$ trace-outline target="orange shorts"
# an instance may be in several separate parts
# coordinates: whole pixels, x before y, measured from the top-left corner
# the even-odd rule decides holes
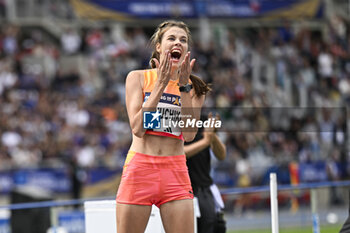
[[[129,151],[124,165],[123,172],[116,199],[118,203],[142,205],[150,205],[154,204],[158,207],[167,202],[175,200],[189,199],[193,199],[193,193],[186,163],[186,159],[185,155],[165,156],[155,156]]]

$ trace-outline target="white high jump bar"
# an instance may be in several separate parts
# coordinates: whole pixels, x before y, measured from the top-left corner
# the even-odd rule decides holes
[[[270,194],[271,212],[271,219],[272,233],[279,233],[278,211],[278,207],[277,188],[277,182],[276,173],[270,173]]]

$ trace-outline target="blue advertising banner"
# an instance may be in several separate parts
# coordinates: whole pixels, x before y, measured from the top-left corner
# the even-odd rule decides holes
[[[9,220],[8,218],[4,219],[1,219],[0,217],[0,233],[10,233],[10,225]]]
[[[327,181],[328,179],[328,177],[326,169],[326,163],[321,161],[320,162],[310,163],[300,163],[299,166],[299,175],[300,183],[313,182],[318,182]]]
[[[171,17],[188,18],[196,18],[203,16],[213,18],[248,18],[252,17],[281,18],[309,18],[322,17],[323,11],[323,6],[321,0],[282,0],[278,1],[274,0],[221,0],[213,1],[209,0],[205,1],[198,1],[161,0],[157,1],[153,0],[136,0],[132,1],[118,0],[71,0],[71,3],[77,15],[81,17],[95,19],[112,19],[127,20],[139,18],[167,18]]]
[[[0,194],[3,193],[7,193],[12,189],[13,183],[12,174],[9,172],[1,172],[0,175]]]
[[[65,169],[26,169],[24,170],[20,170],[13,172],[13,184],[17,186],[23,186],[21,185],[32,186],[37,186],[42,188],[54,192],[63,193],[69,191],[71,186],[70,181],[66,174]]]
[[[0,173],[0,194],[9,193],[13,187],[24,186],[29,186],[40,187],[55,193],[67,193],[71,191],[71,178],[67,169],[63,168],[58,169],[48,168],[43,168],[39,169],[26,169],[3,172]],[[107,182],[111,182],[111,186],[116,186],[116,181],[121,172],[122,171],[119,169],[95,168],[84,171],[86,174],[86,179],[82,182],[84,182],[84,186],[88,188],[93,187],[100,188],[101,190],[101,186]]]
[[[70,233],[84,233],[85,231],[85,216],[83,211],[67,211],[59,213],[58,218],[58,222],[60,227],[62,227]]]

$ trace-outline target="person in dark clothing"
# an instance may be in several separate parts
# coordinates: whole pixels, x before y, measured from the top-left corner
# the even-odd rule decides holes
[[[347,219],[343,225],[339,233],[349,233],[350,231],[350,203],[349,205],[349,214]],[[350,198],[350,192],[349,194],[349,200]]]
[[[210,175],[211,165],[211,158],[210,149],[218,160],[224,160],[226,156],[226,148],[217,135],[215,129],[211,128],[199,128],[195,139],[190,143],[186,143],[184,148],[187,159],[187,164],[194,194],[198,199],[201,217],[197,219],[198,233],[221,233],[226,231],[226,224],[222,217],[222,213],[217,211],[216,201],[212,191],[213,185],[213,180]],[[212,114],[210,113],[207,118],[212,118]],[[220,116],[216,115],[216,120],[218,120]],[[221,225],[216,223],[221,222]]]
[[[5,19],[6,17],[6,0],[0,0],[0,19]]]
[[[69,161],[68,166],[69,164],[68,170],[71,183],[71,197],[74,199],[79,199],[81,198],[81,194],[84,182],[85,182],[87,174],[86,173],[85,169],[81,168],[77,163],[76,158],[71,158]],[[78,208],[81,206],[78,204],[73,206],[75,207],[73,208]]]

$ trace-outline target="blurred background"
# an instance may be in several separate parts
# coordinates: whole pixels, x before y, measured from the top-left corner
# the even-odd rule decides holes
[[[151,52],[149,39],[158,24],[167,19],[182,20],[189,25],[193,36],[192,55],[197,61],[193,71],[205,81],[213,84],[213,90],[206,98],[205,107],[222,111],[222,118],[227,127],[218,133],[227,146],[227,157],[222,163],[213,159],[212,170],[213,178],[221,190],[269,185],[269,172],[276,172],[280,185],[348,180],[350,173],[349,133],[350,75],[350,1],[340,0],[186,0],[131,0],[0,0],[0,206],[15,203],[49,200],[62,200],[115,196],[125,158],[132,139],[125,108],[125,78],[130,70],[147,68]],[[270,227],[269,194],[265,192],[240,194],[224,192],[225,214],[230,232],[262,232]],[[22,232],[14,228],[26,218],[32,226],[36,216],[46,216],[48,223],[40,223],[34,233],[43,232],[54,223],[73,233],[84,232],[84,213],[80,203],[73,206],[57,207],[54,213],[48,208],[11,211],[0,209],[0,232]],[[280,226],[288,232],[297,232],[301,229],[311,230],[310,189],[279,192]],[[338,232],[348,213],[348,187],[327,187],[317,190],[321,232]]]

